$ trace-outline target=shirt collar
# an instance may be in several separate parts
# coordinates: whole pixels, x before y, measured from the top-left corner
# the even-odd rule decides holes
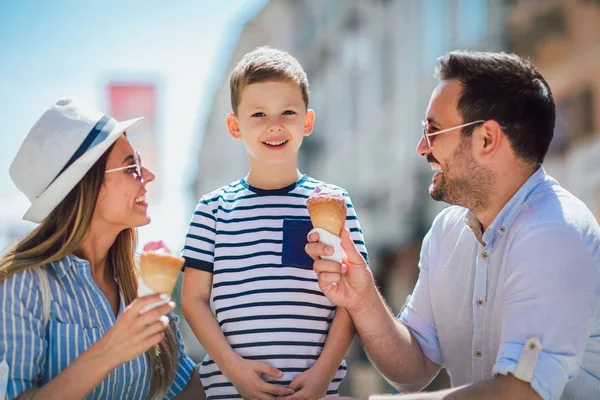
[[[74,266],[76,267],[80,267],[84,265],[89,265],[88,260],[81,259],[72,254],[70,254],[59,260],[55,261],[51,263],[52,266],[56,272],[59,278],[63,278],[68,272],[70,268]]]
[[[483,234],[481,225],[474,213],[469,210],[465,218],[465,223],[473,232],[477,241],[484,247],[488,247],[489,250],[492,250],[498,238],[507,231],[521,210],[522,206],[533,191],[537,188],[539,184],[547,180],[547,174],[541,165],[526,181],[506,204],[495,218],[492,223]]]

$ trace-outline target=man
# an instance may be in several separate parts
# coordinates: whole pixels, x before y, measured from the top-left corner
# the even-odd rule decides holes
[[[341,236],[347,257],[343,264],[319,259],[321,255],[331,254],[331,249],[319,242],[316,233],[310,236],[306,251],[313,258],[321,289],[333,303],[348,310],[368,355],[379,371],[401,392],[422,390],[445,367],[451,378],[452,388],[441,392],[394,396],[404,399],[600,399],[600,227],[586,206],[547,175],[541,166],[552,138],[555,120],[555,107],[550,89],[542,76],[526,61],[515,55],[472,52],[452,52],[438,59],[436,75],[440,82],[432,95],[417,152],[428,161],[435,173],[429,191],[432,199],[453,204],[437,216],[422,245],[419,278],[411,297],[397,319],[390,312],[377,290],[368,266],[352,244],[346,231]]]

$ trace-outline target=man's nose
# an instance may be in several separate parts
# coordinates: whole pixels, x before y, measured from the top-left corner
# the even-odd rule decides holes
[[[423,157],[427,157],[427,155],[431,153],[431,150],[424,136],[421,136],[421,137],[417,145],[416,151],[418,155]]]

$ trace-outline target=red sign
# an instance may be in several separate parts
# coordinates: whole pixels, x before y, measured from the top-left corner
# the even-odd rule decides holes
[[[127,83],[109,83],[107,86],[107,91],[109,115],[120,121],[140,117],[146,117],[131,132],[127,132],[127,136],[133,147],[139,150],[142,158],[143,165],[156,172],[158,165],[158,152],[157,139],[158,135],[157,122],[157,89],[155,83]],[[158,195],[158,185],[148,185],[149,195],[154,197]]]

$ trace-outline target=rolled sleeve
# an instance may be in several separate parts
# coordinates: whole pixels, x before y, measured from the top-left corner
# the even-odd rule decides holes
[[[525,342],[534,337],[540,338],[541,350],[537,362],[528,366],[531,386],[544,400],[559,400],[568,381],[576,376],[579,371],[585,346],[597,318],[600,306],[600,273],[593,257],[580,236],[575,230],[557,223],[543,223],[514,239],[506,261],[505,297],[503,307],[503,324],[500,349],[493,370],[494,374],[514,374],[520,364],[527,362],[521,358]]]
[[[399,315],[398,319],[406,325],[416,339],[426,357],[439,366],[443,366],[443,361],[433,315],[429,284],[429,242],[431,233],[431,229],[423,241],[419,264],[419,276],[412,294],[409,300]]]
[[[15,399],[22,393],[27,390],[38,386],[43,374],[45,366],[45,357],[47,345],[42,317],[42,301],[37,276],[29,270],[14,275],[0,282],[0,361],[6,360],[9,368],[6,398],[10,400]]]
[[[577,368],[577,365],[568,366],[567,363],[573,363],[573,358],[567,355],[553,354],[542,350],[537,361],[530,384],[532,387],[540,396],[543,400],[559,399],[567,382],[571,377],[566,373],[570,369]],[[524,347],[524,343],[504,343],[499,350],[496,364],[493,370],[494,375],[498,374],[505,375],[509,373],[514,374],[518,364]]]

